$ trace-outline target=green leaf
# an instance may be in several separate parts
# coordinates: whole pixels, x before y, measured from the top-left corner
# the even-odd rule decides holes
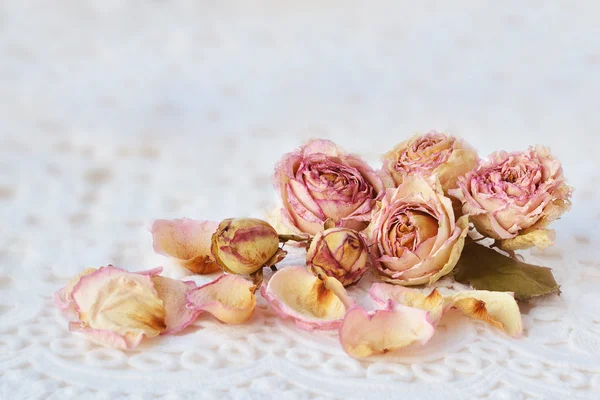
[[[463,251],[454,271],[454,277],[458,282],[469,284],[474,288],[480,290],[514,292],[515,300],[525,301],[535,297],[555,293],[560,294],[559,286],[555,280],[550,268],[528,264],[506,256],[494,250],[471,241],[465,244]]]

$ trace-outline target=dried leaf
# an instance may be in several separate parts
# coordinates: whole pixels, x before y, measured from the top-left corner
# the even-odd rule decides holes
[[[513,292],[516,300],[525,301],[535,297],[555,293],[560,294],[559,286],[553,276],[550,268],[528,264],[506,256],[494,250],[474,242],[467,242],[455,269],[454,277],[458,282],[470,284],[476,289],[481,290]]]

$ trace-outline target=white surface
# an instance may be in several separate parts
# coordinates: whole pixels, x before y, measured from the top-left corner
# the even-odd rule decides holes
[[[298,398],[581,399],[600,399],[600,183],[599,140],[600,46],[599,4],[595,1],[497,2],[387,2],[375,7],[352,7],[348,2],[293,2],[143,1],[35,1],[5,0],[0,3],[0,389],[0,399],[124,398],[129,399],[212,398]],[[274,204],[270,173],[277,158],[311,136],[329,138],[377,165],[377,155],[412,133],[435,128],[464,136],[485,155],[496,149],[517,150],[534,143],[548,144],[563,162],[568,181],[576,188],[573,210],[553,226],[559,230],[557,246],[545,252],[525,252],[526,260],[552,266],[564,293],[523,306],[525,336],[515,341],[488,327],[463,318],[449,319],[426,348],[361,363],[344,355],[333,333],[305,333],[274,317],[262,302],[250,324],[232,328],[204,316],[185,335],[147,340],[140,349],[129,353],[100,348],[67,331],[66,322],[51,305],[51,294],[82,268],[112,263],[133,270],[164,264],[166,260],[153,254],[146,226],[153,218],[189,217],[219,219],[230,216],[260,216]],[[369,278],[351,291],[364,305]],[[166,273],[180,278],[183,271],[170,267]]]

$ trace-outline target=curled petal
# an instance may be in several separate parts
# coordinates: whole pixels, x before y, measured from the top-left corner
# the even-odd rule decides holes
[[[158,267],[147,270],[139,271],[135,271],[134,273],[142,275],[146,275],[152,277],[159,275],[163,271],[163,267]]]
[[[378,305],[383,306],[387,305],[390,300],[403,305],[410,307],[418,308],[429,312],[429,318],[432,324],[436,324],[450,305],[446,299],[434,288],[428,295],[420,291],[390,284],[374,283],[369,291],[369,295]]]
[[[467,291],[457,293],[450,298],[452,306],[458,309],[471,318],[482,320],[504,331],[511,336],[519,336],[522,332],[522,319],[519,308],[512,294],[507,292],[495,292],[479,290]]]
[[[187,295],[187,307],[191,310],[200,312],[205,311],[211,314],[222,322],[230,324],[240,324],[245,322],[253,315],[256,303],[254,292],[254,285],[245,279],[235,275],[222,275],[216,280],[191,291]]]
[[[320,139],[313,139],[306,143],[306,144],[302,149],[303,154],[305,157],[313,154],[324,154],[331,157],[336,157],[343,153],[343,150],[339,149],[337,145],[330,140]]]
[[[537,229],[532,231],[515,237],[510,239],[498,240],[497,243],[499,248],[506,251],[512,251],[526,249],[535,246],[540,249],[545,249],[553,245],[556,236],[554,230],[542,229]]]
[[[152,279],[159,297],[163,302],[165,310],[165,319],[166,329],[160,334],[173,334],[181,331],[193,322],[197,317],[200,312],[186,308],[187,302],[186,297],[189,292],[197,287],[193,281],[182,281],[161,276],[155,276]]]
[[[69,281],[64,287],[57,291],[54,295],[54,301],[58,308],[62,311],[74,310],[73,304],[73,300],[72,295],[73,289],[82,277],[88,275],[92,273],[97,270],[94,268],[88,268],[83,271]]]
[[[339,326],[343,317],[347,310],[354,305],[354,301],[349,297],[343,286],[337,279],[322,275],[315,277],[305,267],[286,267],[273,275],[267,285],[261,286],[261,294],[282,318],[292,318],[298,327],[305,330],[322,329],[334,329]]]
[[[97,344],[108,347],[124,350],[130,350],[138,346],[143,338],[144,334],[140,332],[128,332],[123,334],[119,334],[109,330],[97,329],[87,327],[83,327],[80,323],[74,322],[69,322],[69,331],[74,332],[83,333],[88,339]]]
[[[153,244],[155,252],[174,258],[181,265],[192,272],[200,274],[205,274],[218,271],[219,267],[212,258],[211,253],[211,237],[218,227],[218,223],[210,221],[201,221],[184,218],[183,219],[165,220],[155,220],[151,228],[151,232],[153,236]]]
[[[71,324],[71,329],[76,329],[94,336],[97,341],[99,337],[106,337],[108,332],[121,336],[129,348],[135,347],[144,335],[150,337],[156,336],[166,328],[165,319],[165,311],[162,300],[158,296],[150,276],[128,272],[114,267],[109,266],[82,277],[73,289],[72,295],[79,319],[76,323]],[[113,343],[112,339],[107,344]]]
[[[345,352],[354,358],[362,358],[377,354],[382,354],[403,348],[414,343],[424,344],[434,335],[434,328],[429,319],[428,312],[420,309],[405,306],[389,301],[386,308],[369,313],[359,307],[354,307],[347,312],[339,329],[340,342]]]
[[[61,311],[69,313],[70,312],[75,311],[72,295],[73,289],[82,277],[97,271],[97,268],[87,268],[69,281],[66,285],[54,294],[54,302]],[[161,267],[157,267],[149,270],[139,271],[135,272],[136,274],[152,276],[160,274],[164,268]]]
[[[414,307],[429,312],[429,319],[435,325],[449,308],[455,308],[472,318],[482,320],[504,331],[512,336],[518,336],[522,331],[522,323],[519,308],[512,294],[508,292],[496,292],[480,290],[464,291],[452,295],[442,296],[435,288],[428,295],[418,290],[388,284],[374,283],[369,292],[371,297],[379,306],[387,306],[391,302],[410,307]]]

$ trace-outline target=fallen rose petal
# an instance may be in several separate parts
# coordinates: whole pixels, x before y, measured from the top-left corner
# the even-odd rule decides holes
[[[386,308],[369,313],[360,307],[354,307],[347,312],[339,329],[340,342],[345,352],[354,358],[363,358],[371,355],[382,354],[400,349],[414,343],[424,344],[434,335],[434,327],[430,321],[428,312],[420,309],[404,306],[390,300]]]
[[[455,308],[472,318],[482,320],[506,332],[512,336],[518,336],[522,331],[522,324],[520,311],[512,293],[480,290],[463,291],[452,295],[443,296],[434,288],[428,295],[418,290],[389,284],[374,283],[369,292],[371,297],[379,306],[386,306],[391,302],[406,306],[417,308],[429,312],[429,319],[435,325],[449,308]]]
[[[157,267],[148,270],[138,271],[136,271],[132,272],[138,274],[142,275],[146,275],[152,277],[159,275],[163,271],[163,267]]]
[[[504,331],[511,336],[519,336],[522,332],[522,317],[518,305],[515,300],[512,293],[506,292],[495,292],[480,290],[459,292],[451,297],[451,302],[452,306],[458,309],[471,318],[482,320]]]
[[[88,339],[97,344],[108,347],[124,350],[129,350],[137,347],[143,338],[144,334],[139,332],[135,333],[132,332],[121,335],[109,330],[105,330],[82,327],[78,322],[69,322],[69,331],[74,332],[83,333]]]
[[[88,275],[92,273],[97,270],[94,268],[88,268],[83,271],[69,281],[64,287],[57,291],[54,295],[54,301],[58,308],[62,311],[67,311],[74,308],[72,307],[73,303],[72,293],[73,289],[82,277]]]
[[[298,266],[284,268],[274,274],[266,285],[261,286],[261,294],[282,318],[292,318],[298,327],[306,330],[321,329],[334,329],[338,327],[347,310],[355,304],[349,296],[341,283],[335,278],[322,275],[315,277],[306,268]]]
[[[418,290],[390,284],[374,283],[369,291],[369,295],[378,305],[383,306],[387,305],[390,300],[403,305],[410,307],[418,308],[429,312],[429,318],[432,324],[436,324],[439,321],[443,314],[450,306],[447,300],[434,288],[428,295]]]
[[[217,222],[209,221],[195,220],[184,218],[182,219],[167,220],[161,219],[155,220],[151,228],[151,232],[153,236],[153,245],[155,252],[175,259],[179,264],[192,272],[199,274],[207,274],[220,270],[219,266],[214,262],[211,253],[211,238],[218,226]]]
[[[254,285],[249,281],[241,277],[234,275],[222,275],[216,280],[191,291],[186,296],[187,302],[187,306],[190,310],[199,312],[204,311],[208,312],[222,322],[230,324],[240,324],[245,322],[251,317],[254,312],[256,301],[254,293]]]
[[[181,331],[194,322],[200,312],[186,308],[187,302],[186,297],[189,292],[197,287],[195,283],[191,281],[182,281],[161,276],[154,276],[152,280],[159,297],[163,302],[165,310],[165,319],[166,329],[160,334],[173,334]]]
[[[119,348],[123,348],[120,344],[125,343],[125,348],[129,349],[135,347],[140,341],[142,336],[154,337],[166,328],[165,321],[165,311],[162,300],[158,297],[151,276],[133,273],[110,266],[107,266],[82,277],[73,289],[72,295],[79,321],[71,323],[70,329],[80,331],[89,335],[106,345],[113,345],[120,342]],[[122,337],[124,342],[117,341],[114,335]]]

